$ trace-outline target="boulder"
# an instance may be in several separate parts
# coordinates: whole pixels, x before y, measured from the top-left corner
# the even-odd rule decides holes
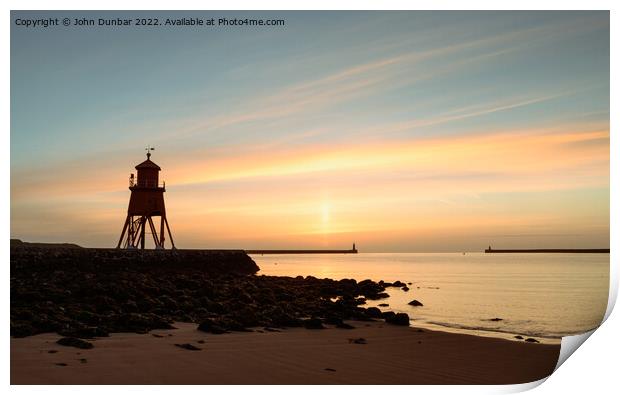
[[[382,313],[380,309],[376,307],[370,307],[366,309],[366,311],[367,315],[372,318],[380,318],[382,317]]]
[[[371,280],[366,279],[358,283],[358,288],[360,293],[370,299],[369,296],[378,294],[385,290],[384,286]]]
[[[330,325],[339,325],[343,323],[343,321],[341,318],[332,316],[329,316],[324,319],[324,323]]]
[[[82,349],[90,349],[95,348],[93,344],[87,341],[78,338],[72,337],[64,337],[60,339],[56,342],[56,343],[60,345],[79,348]]]
[[[395,313],[391,311],[386,311],[388,312],[382,312],[382,314],[381,318],[382,318],[387,321],[387,319],[394,317],[396,313]]]
[[[178,344],[178,343],[174,346],[188,350],[195,351],[201,350],[201,348],[199,348],[189,343]]]
[[[99,327],[80,327],[78,328],[70,328],[59,331],[60,335],[68,337],[85,338],[107,337],[110,335],[106,329]]]
[[[394,325],[409,326],[409,318],[408,314],[404,313],[397,313],[393,315],[390,315],[386,318],[385,319],[386,323],[392,324]]]
[[[208,319],[204,321],[196,328],[200,331],[215,334],[223,334],[228,332],[228,331],[215,321],[210,319]]]
[[[378,292],[380,293],[375,293],[366,295],[366,298],[370,300],[375,300],[387,298],[389,297],[389,294],[388,294],[384,292]]]
[[[146,333],[151,330],[156,329],[177,329],[171,325],[166,319],[158,315],[149,313],[139,314],[141,313],[129,313],[121,315],[115,324],[117,330],[119,329],[127,331],[132,331],[138,333]]]
[[[26,322],[17,322],[11,321],[10,330],[10,335],[14,337],[25,337],[34,335],[41,332],[36,329],[30,323]]]
[[[317,318],[311,318],[303,321],[303,326],[307,329],[325,329],[321,320]]]
[[[415,307],[419,306],[423,306],[423,305],[420,301],[413,299],[415,300],[410,301],[408,304]]]

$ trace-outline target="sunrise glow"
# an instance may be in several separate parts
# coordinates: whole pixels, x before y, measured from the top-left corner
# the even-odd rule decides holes
[[[532,18],[465,16],[454,13],[451,24],[434,25],[432,16],[405,21],[398,13],[383,13],[388,23],[370,24],[364,14],[343,14],[323,21],[329,33],[316,32],[304,43],[291,39],[311,28],[311,21],[301,14],[290,14],[287,36],[263,29],[251,35],[228,31],[224,46],[216,33],[206,38],[188,32],[178,33],[183,46],[129,28],[118,34],[131,45],[120,46],[118,39],[72,37],[71,47],[63,46],[63,30],[56,30],[47,37],[30,40],[26,31],[12,48],[12,85],[24,87],[12,95],[11,164],[11,237],[42,241],[70,241],[89,246],[114,246],[127,210],[129,172],[144,159],[144,146],[156,146],[152,160],[162,167],[169,221],[179,247],[248,248],[278,248],[349,247],[354,240],[366,251],[446,251],[479,250],[491,243],[507,246],[608,247],[609,235],[609,65],[599,60],[609,56],[609,20],[594,14],[540,14]],[[51,63],[34,82],[31,54],[44,52]],[[89,47],[103,55],[77,59]],[[77,62],[88,74],[66,72]]]

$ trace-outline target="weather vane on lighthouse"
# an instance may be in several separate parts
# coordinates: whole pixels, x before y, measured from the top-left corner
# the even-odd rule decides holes
[[[156,148],[149,146],[145,147],[147,159],[134,167],[137,171],[137,179],[132,172],[129,179],[129,187],[131,194],[126,218],[117,248],[136,249],[144,249],[147,223],[153,238],[156,249],[164,249],[165,235],[165,230],[167,230],[171,245],[175,248],[174,243],[166,215],[163,193],[165,192],[165,182],[159,185],[159,172],[161,168],[150,160],[151,152]],[[153,217],[160,217],[159,232],[158,234]]]

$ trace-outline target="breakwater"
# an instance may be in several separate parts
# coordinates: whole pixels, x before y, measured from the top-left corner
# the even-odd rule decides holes
[[[319,329],[329,325],[344,329],[354,328],[343,320],[361,320],[382,319],[391,324],[409,326],[409,317],[405,313],[383,312],[376,307],[364,308],[365,300],[387,299],[386,287],[400,285],[370,281],[318,279],[314,277],[279,277],[254,275],[260,268],[243,250],[129,250],[85,248],[73,245],[49,245],[12,242],[10,294],[11,316],[11,335],[17,337],[31,336],[40,333],[55,332],[68,337],[87,338],[106,336],[112,332],[130,332],[145,333],[154,329],[172,329],[172,322],[190,322],[198,324],[198,330],[216,334],[232,331],[246,331],[256,327],[286,327],[303,326],[309,329]]]
[[[10,250],[11,272],[57,270],[87,270],[93,272],[104,272],[121,269],[129,269],[142,272],[168,270],[180,271],[187,270],[199,270],[204,273],[219,274],[255,274],[259,269],[255,262],[242,250],[191,250],[187,249],[163,250],[131,250],[107,248],[79,248],[71,247],[63,248],[61,244],[48,247],[42,246],[33,247],[26,244],[22,246],[16,245],[12,246]]]
[[[485,249],[485,253],[610,253],[610,249],[498,249],[489,249]]]
[[[350,249],[346,250],[244,250],[248,254],[262,255],[267,254],[356,254],[358,253],[357,249]]]

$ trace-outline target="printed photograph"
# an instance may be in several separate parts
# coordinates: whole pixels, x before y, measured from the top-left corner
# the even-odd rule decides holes
[[[14,11],[10,11],[10,384],[155,384],[296,384],[516,384],[536,382],[551,375],[558,364],[562,338],[592,331],[603,322],[610,289],[610,11]]]

